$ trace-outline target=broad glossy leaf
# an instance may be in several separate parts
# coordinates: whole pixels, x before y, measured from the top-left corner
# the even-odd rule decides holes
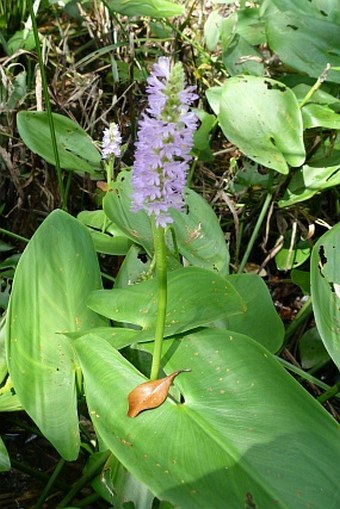
[[[244,307],[243,301],[232,285],[225,279],[211,271],[194,267],[187,267],[168,273],[168,302],[166,315],[165,332],[166,337],[207,324],[217,319],[241,312]],[[88,306],[93,310],[115,321],[139,326],[145,331],[151,332],[144,336],[152,339],[156,321],[157,311],[157,279],[151,279],[129,287],[110,290],[102,290],[91,292],[88,301]]]
[[[86,300],[90,291],[101,287],[100,273],[97,259],[89,233],[78,221],[59,209],[50,214],[31,239],[20,260],[15,274],[6,325],[7,329],[7,345],[8,367],[15,390],[24,408],[36,423],[42,432],[66,460],[73,460],[78,456],[79,442],[76,389],[75,384],[75,363],[71,340],[62,332],[82,330],[106,325],[107,321],[87,308]]]
[[[268,14],[266,18],[266,30],[268,43],[271,50],[277,53],[282,61],[290,67],[315,78],[319,77],[325,69],[328,63],[335,67],[340,65],[339,33],[340,25],[340,19],[336,22],[330,20],[327,15],[312,13],[303,12],[293,5],[291,6],[291,10],[286,11],[286,6],[278,1],[274,1],[274,5],[278,6],[278,10]],[[340,73],[331,69],[327,77],[328,80],[340,83]],[[305,1],[306,8],[309,2]]]
[[[284,338],[284,327],[282,322],[274,307],[270,294],[266,285],[260,276],[253,274],[236,274],[228,277],[228,280],[240,294],[246,305],[246,310],[240,314],[227,317],[224,321],[224,328],[245,334],[254,339],[264,346],[273,353],[277,352],[281,346]]]
[[[303,167],[298,169],[293,176],[288,186],[282,199],[278,203],[280,207],[287,207],[300,202],[308,200],[317,193],[340,184],[340,165],[328,167],[316,167],[308,165],[303,165]]]
[[[162,365],[166,373],[190,366],[192,372],[177,378],[174,384],[181,390],[185,403],[179,404],[169,398],[159,408],[145,412],[135,419],[127,417],[127,395],[137,385],[145,380],[128,361],[106,343],[91,337],[78,339],[75,343],[84,377],[87,402],[95,427],[101,438],[122,463],[158,497],[184,509],[206,509],[210,507],[224,507],[227,499],[229,509],[243,508],[249,493],[259,508],[304,509],[311,507],[337,509],[340,503],[340,494],[338,488],[338,464],[340,449],[337,424],[330,416],[278,363],[269,352],[246,336],[226,331],[205,330],[176,341],[166,341]]]
[[[179,252],[193,265],[219,271],[223,274],[227,274],[229,269],[229,251],[216,215],[203,198],[193,191],[188,189],[185,194],[187,212],[180,212],[172,209],[171,215],[174,220],[172,227],[175,232]],[[111,190],[104,199],[104,208],[105,212],[112,222],[116,224],[125,234],[129,239],[142,246],[150,256],[153,252],[153,238],[150,219],[144,211],[131,212],[131,172],[122,171],[119,175]],[[171,238],[168,234],[168,243],[172,249]]]
[[[106,2],[110,9],[124,15],[133,17],[138,16],[149,16],[155,18],[178,16],[184,13],[183,5],[167,0],[110,0]]]
[[[305,151],[303,141],[303,129],[301,113],[295,96],[291,90],[281,83],[271,79],[252,76],[237,76],[229,79],[223,87],[218,118],[222,129],[226,137],[251,159],[267,167],[272,168],[283,174],[288,174],[289,166],[299,166],[305,161]]]
[[[2,472],[10,470],[11,466],[10,464],[10,460],[8,455],[7,450],[3,441],[0,436],[0,472]]]
[[[101,157],[92,140],[80,126],[67,117],[56,113],[52,113],[61,168],[75,171],[79,173],[86,173],[94,174],[102,169],[100,168]],[[26,111],[22,111],[17,114],[17,125],[20,136],[31,151],[37,154],[43,158],[49,163],[56,165],[55,161],[47,113],[46,112]]]
[[[313,249],[311,259],[311,292],[316,324],[321,337],[326,348],[335,363],[340,369],[340,266],[339,262],[340,256],[340,222],[318,240]]]

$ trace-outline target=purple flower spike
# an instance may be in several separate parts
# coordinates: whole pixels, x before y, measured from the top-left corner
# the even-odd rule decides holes
[[[157,226],[165,227],[173,221],[170,215],[170,207],[182,211],[184,203],[184,192],[187,172],[191,158],[190,153],[193,143],[193,134],[197,124],[197,119],[195,113],[189,111],[190,104],[198,97],[194,92],[194,87],[186,87],[183,68],[180,62],[171,67],[170,58],[160,57],[158,61],[154,66],[148,81],[147,92],[149,96],[148,106],[139,123],[139,129],[137,138],[134,169],[132,177],[132,211],[145,210],[150,216],[154,215]]]
[[[108,128],[104,129],[104,132],[102,144],[102,159],[108,159],[113,156],[120,157],[121,153],[121,144],[122,140],[120,132],[118,127],[116,123],[112,122]]]

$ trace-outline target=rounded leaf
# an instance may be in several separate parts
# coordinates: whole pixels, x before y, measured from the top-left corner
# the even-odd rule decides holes
[[[225,136],[241,150],[247,156],[260,164],[284,174],[287,174],[289,170],[288,166],[300,166],[305,161],[305,150],[303,140],[303,125],[301,113],[294,93],[283,84],[272,79],[252,76],[238,76],[229,79],[223,87],[220,100],[219,121]]]

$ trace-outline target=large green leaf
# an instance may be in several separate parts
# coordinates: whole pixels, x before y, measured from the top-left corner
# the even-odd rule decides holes
[[[340,66],[340,46],[339,41],[340,19],[333,18],[324,13],[322,9],[318,10],[313,7],[309,10],[310,2],[305,0],[303,8],[300,2],[290,2],[279,0],[274,0],[269,8],[266,15],[266,30],[268,43],[271,49],[278,54],[281,60],[290,67],[315,78],[320,76],[329,62],[334,67]],[[340,73],[334,70],[330,70],[327,79],[335,82],[340,83]],[[338,10],[338,5],[333,10]]]
[[[229,79],[222,88],[218,116],[221,127],[226,137],[251,159],[269,168],[273,168],[283,174],[288,174],[289,166],[299,166],[305,161],[305,151],[303,141],[303,127],[301,114],[296,97],[290,89],[281,83],[271,79],[252,76],[238,76]]]
[[[230,283],[220,276],[211,271],[194,267],[189,267],[173,271],[168,274],[168,303],[166,316],[165,335],[168,336],[207,324],[219,318],[224,318],[236,313],[240,313],[244,307],[243,302],[238,293]],[[146,337],[153,338],[157,313],[157,279],[152,279],[124,288],[94,291],[89,296],[88,305],[92,310],[118,322],[123,322],[140,326],[145,332],[149,331]],[[140,335],[140,339],[146,335]]]
[[[76,458],[79,450],[79,443],[74,355],[70,339],[63,335],[63,331],[76,331],[106,325],[107,321],[88,309],[85,303],[90,290],[101,288],[99,267],[91,238],[85,227],[76,220],[64,212],[58,210],[51,213],[31,239],[20,260],[15,274],[6,325],[7,329],[7,345],[8,367],[15,390],[24,408],[45,435],[65,459],[72,460]]]
[[[340,222],[321,237],[315,245],[312,252],[311,263],[311,292],[316,324],[321,337],[327,350],[335,363],[340,369],[340,262]]]
[[[244,508],[249,497],[258,508],[303,509],[309,507],[335,509],[339,508],[338,471],[340,448],[337,424],[317,402],[289,376],[268,351],[246,336],[228,331],[205,330],[176,341],[166,341],[163,364],[166,374],[182,368],[191,368],[193,372],[180,375],[175,383],[182,393],[185,402],[180,404],[169,398],[161,407],[143,413],[134,419],[127,417],[128,393],[145,380],[127,360],[105,343],[90,335],[79,339],[75,343],[84,377],[87,402],[96,430],[107,446],[133,475],[145,483],[158,498],[170,501],[183,509],[206,509],[210,507],[234,509]]]
[[[172,209],[171,214],[174,220],[172,227],[175,233],[179,252],[193,265],[218,271],[222,274],[227,274],[229,270],[229,252],[224,236],[217,218],[211,207],[206,203],[204,199],[192,190],[186,189],[185,198],[187,209],[185,213]],[[128,237],[136,243],[142,245],[150,256],[153,252],[153,237],[150,219],[144,211],[131,212],[131,172],[122,171],[110,191],[104,199],[104,208],[105,212],[112,222],[116,224]],[[170,246],[172,245],[170,236],[168,236]]]
[[[10,460],[8,455],[7,450],[4,443],[0,436],[0,472],[10,470]]]
[[[155,18],[178,16],[184,13],[183,6],[168,0],[110,0],[106,2],[111,10],[127,16],[149,16]]]
[[[52,113],[61,168],[78,172],[94,174],[101,169],[100,166],[101,157],[99,152],[95,147],[92,140],[80,126],[67,117],[59,114]],[[49,163],[56,165],[53,149],[47,112],[20,111],[17,115],[17,125],[20,136],[31,151],[37,154],[43,158]]]

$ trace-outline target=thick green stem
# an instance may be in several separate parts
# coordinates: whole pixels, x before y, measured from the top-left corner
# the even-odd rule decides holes
[[[239,267],[238,270],[238,274],[242,273],[252,250],[260,229],[265,218],[267,212],[272,200],[272,196],[273,196],[271,187],[273,178],[273,176],[271,172],[268,184],[269,190],[264,202],[260,213],[254,228],[253,232],[249,241],[245,252]]]
[[[157,319],[156,323],[155,338],[153,357],[152,361],[150,379],[153,380],[157,379],[159,375],[160,365],[162,350],[162,343],[164,334],[167,302],[167,266],[166,255],[165,234],[164,227],[157,227],[153,221],[154,244],[156,265],[156,272],[158,292]]]

